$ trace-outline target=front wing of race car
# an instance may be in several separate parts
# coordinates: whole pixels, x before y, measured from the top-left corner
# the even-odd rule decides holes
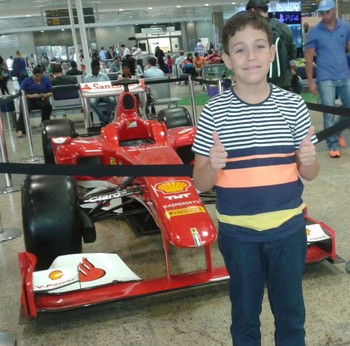
[[[125,263],[106,260],[96,259],[100,254],[85,254],[67,255],[73,256],[74,260],[67,270],[67,263],[70,262],[66,259],[57,266],[53,265],[45,271],[44,278],[54,278],[55,280],[49,279],[44,283],[35,278],[38,272],[35,271],[36,265],[36,257],[28,252],[22,252],[18,255],[22,281],[21,304],[25,319],[35,319],[39,312],[60,311],[87,306],[165,292],[228,280],[229,277],[224,267],[213,267],[212,261],[211,244],[203,246],[205,258],[205,269],[173,275],[169,272],[163,277],[153,278],[144,280],[129,270]],[[332,262],[336,261],[335,232],[331,227],[308,216],[306,210],[306,229],[308,242],[307,263],[316,263],[325,260]],[[109,275],[107,281],[101,281],[101,272],[106,273],[111,270],[117,269],[117,274],[113,273]],[[127,274],[123,273],[121,278],[120,267],[126,267]],[[110,256],[120,258],[116,255],[103,254],[106,258]],[[167,246],[168,242],[163,240],[163,245]],[[61,283],[54,283],[60,278]],[[92,268],[93,274],[89,276]],[[64,272],[68,270],[68,275]]]

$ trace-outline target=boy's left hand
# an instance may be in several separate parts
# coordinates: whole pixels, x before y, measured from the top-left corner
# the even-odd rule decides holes
[[[314,145],[311,141],[311,137],[313,136],[314,132],[314,126],[311,126],[308,131],[308,132],[305,137],[300,144],[299,149],[299,155],[300,163],[305,166],[311,166],[315,164],[316,160],[316,150]]]

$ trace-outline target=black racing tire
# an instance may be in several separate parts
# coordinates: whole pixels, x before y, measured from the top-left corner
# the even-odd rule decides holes
[[[82,221],[80,215],[80,208],[78,201],[76,184],[73,178],[68,176],[48,176],[36,175],[25,177],[22,189],[22,213],[24,241],[26,251],[34,254],[38,260],[36,270],[40,270],[47,269],[57,256],[82,252]]]
[[[193,126],[193,124],[189,111],[184,107],[175,107],[171,108],[167,108],[160,111],[158,115],[158,121],[161,121],[166,123],[168,129],[173,128],[184,126]]]
[[[74,125],[72,121],[68,119],[53,119],[51,120],[47,120],[42,123],[42,144],[44,159],[45,163],[50,164],[54,164],[55,162],[53,150],[51,142],[51,137],[62,137],[66,136],[75,137],[76,135]]]

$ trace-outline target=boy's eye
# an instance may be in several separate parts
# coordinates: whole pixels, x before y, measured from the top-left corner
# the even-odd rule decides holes
[[[243,53],[245,51],[244,48],[240,48],[236,49],[235,53],[236,51],[236,54],[241,53]]]

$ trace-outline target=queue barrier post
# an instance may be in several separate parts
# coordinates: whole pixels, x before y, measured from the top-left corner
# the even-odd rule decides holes
[[[30,156],[29,158],[25,158],[20,161],[24,162],[31,162],[42,161],[44,157],[35,156],[34,153],[32,135],[31,128],[29,120],[29,113],[28,106],[25,94],[25,93],[22,89],[22,95],[21,99],[22,103],[23,115],[25,128],[28,140],[29,148],[30,152]]]
[[[194,93],[194,89],[192,81],[192,78],[190,74],[188,77],[188,83],[190,94],[190,99],[192,114],[192,122],[195,127],[197,124],[197,116],[195,100]]]
[[[18,237],[22,234],[22,231],[20,229],[16,228],[3,228],[2,224],[1,215],[0,216],[0,243],[8,241],[14,239]],[[1,343],[0,341],[0,345],[4,345]]]
[[[6,163],[8,163],[8,157],[5,139],[5,135],[4,131],[2,114],[0,110],[0,148],[1,162]],[[12,183],[12,179],[10,174],[6,173],[4,174],[5,178],[5,181],[6,185],[4,189],[0,189],[0,194],[11,193],[17,191],[19,191],[19,188],[15,188]]]
[[[7,333],[3,332],[0,332],[0,345],[3,346],[12,346],[16,345],[16,339]]]

